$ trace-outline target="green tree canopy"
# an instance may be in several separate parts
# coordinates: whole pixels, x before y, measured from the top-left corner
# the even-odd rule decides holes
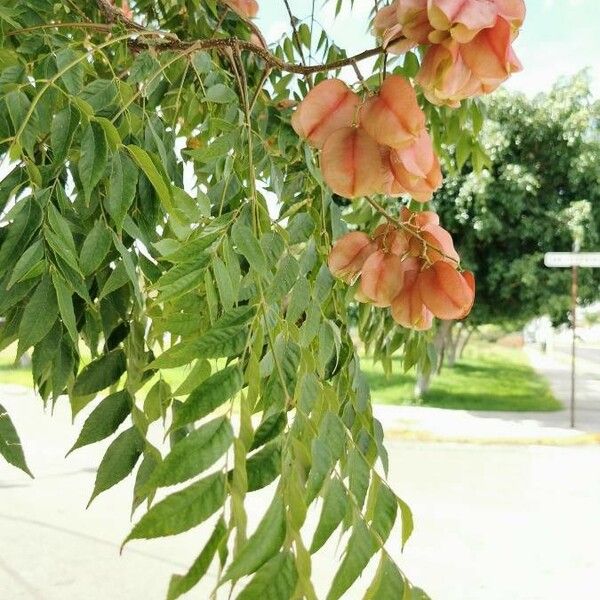
[[[581,242],[581,250],[596,251],[600,250],[600,105],[593,102],[585,74],[557,84],[550,93],[540,95],[531,100],[522,94],[499,92],[486,102],[487,119],[481,140],[489,158],[480,174],[473,171],[474,160],[466,160],[455,173],[450,172],[436,198],[436,207],[443,221],[454,235],[466,265],[474,270],[478,283],[478,299],[470,320],[476,323],[494,323],[518,325],[536,316],[549,313],[556,322],[566,321],[569,305],[571,271],[546,268],[543,263],[544,253],[550,251],[571,251],[576,238]],[[585,303],[600,299],[600,270],[583,269],[581,275],[580,300]]]

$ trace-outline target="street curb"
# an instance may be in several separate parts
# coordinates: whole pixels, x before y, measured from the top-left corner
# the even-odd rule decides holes
[[[521,438],[499,437],[482,437],[448,436],[437,435],[427,431],[410,431],[391,428],[384,431],[386,441],[398,441],[432,443],[447,444],[482,445],[525,446],[547,446],[562,447],[592,445],[600,445],[600,433],[583,433],[565,437],[525,437]]]

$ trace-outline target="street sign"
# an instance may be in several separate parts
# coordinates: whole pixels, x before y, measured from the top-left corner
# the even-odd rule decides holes
[[[587,268],[600,268],[600,252],[590,252],[586,253],[570,252],[550,252],[545,254],[544,260],[545,266],[549,267],[558,268],[582,267]]]
[[[576,338],[577,316],[578,278],[578,270],[580,267],[587,268],[600,268],[600,252],[591,253],[569,252],[550,252],[545,254],[544,258],[544,262],[547,267],[556,268],[572,268],[571,298],[572,324],[572,333],[571,380],[571,400],[570,405],[571,427],[575,428],[576,394]]]

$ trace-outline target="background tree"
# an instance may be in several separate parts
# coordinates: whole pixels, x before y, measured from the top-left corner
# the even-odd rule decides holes
[[[110,439],[89,501],[135,472],[133,511],[144,510],[124,542],[179,534],[211,518],[214,531],[187,574],[173,577],[167,596],[174,599],[197,585],[214,559],[219,565],[219,587],[228,585],[241,598],[317,598],[311,578],[311,558],[339,527],[346,534],[344,554],[326,598],[341,598],[374,556],[380,563],[366,598],[416,598],[420,596],[394,563],[385,544],[398,519],[403,545],[412,531],[411,511],[386,483],[387,461],[381,424],[374,419],[367,386],[349,332],[347,307],[357,288],[334,280],[326,264],[333,242],[355,224],[370,234],[379,224],[406,234],[406,254],[429,277],[429,301],[441,310],[456,309],[442,283],[450,279],[461,287],[460,312],[472,303],[472,277],[462,273],[450,241],[438,225],[426,242],[414,210],[403,220],[402,201],[375,195],[350,202],[331,194],[332,180],[356,196],[357,175],[373,181],[370,165],[382,166],[380,184],[426,201],[440,180],[434,147],[467,146],[476,154],[482,112],[470,97],[490,91],[519,67],[510,44],[525,15],[522,0],[501,3],[478,29],[436,16],[445,31],[431,29],[432,43],[413,30],[399,1],[377,14],[378,44],[351,58],[337,47],[312,15],[303,23],[290,14],[290,33],[270,48],[251,20],[259,6],[252,0],[93,2],[81,0],[7,0],[0,6],[0,149],[7,169],[0,184],[0,349],[15,343],[18,356],[31,349],[34,385],[46,404],[67,394],[74,418],[86,408],[89,414],[71,450]],[[360,142],[371,154],[314,150],[314,132],[296,112],[294,127],[309,143],[302,143],[291,126],[292,108],[324,79],[338,75],[343,67],[351,67],[354,91],[332,84],[361,109],[369,102],[370,133],[354,128],[358,116],[351,113],[340,143],[343,151]],[[401,348],[407,365],[431,365],[430,335],[417,330],[413,307],[430,327],[434,311],[419,300],[420,274],[412,270],[409,303],[394,312],[413,329],[396,328],[389,312],[364,303],[360,310],[361,337],[383,361]],[[396,133],[378,125],[391,109],[374,94],[390,81],[406,91],[391,102],[409,101],[416,121],[402,124],[399,152],[371,138]],[[0,453],[12,463],[28,472],[20,443],[8,416],[0,406]],[[256,530],[249,536],[244,497],[273,484],[273,494]],[[323,501],[317,528],[308,544],[304,524],[318,497]],[[447,69],[470,70],[468,85],[447,90]],[[176,388],[168,385],[168,370],[186,366],[187,379]],[[395,154],[394,174],[384,181],[384,158]],[[357,63],[374,57],[373,73],[362,75]],[[508,60],[495,62],[497,42],[504,43]],[[316,102],[318,111],[327,106],[336,114],[339,103]],[[404,57],[387,56],[386,44]],[[409,80],[419,79],[418,99]],[[419,16],[430,22],[425,2]],[[437,234],[446,242],[432,247]]]
[[[509,328],[519,328],[532,318],[548,313],[556,324],[567,321],[570,308],[570,270],[547,269],[542,262],[547,251],[571,251],[576,240],[582,251],[597,251],[600,245],[600,132],[597,103],[593,102],[586,76],[582,74],[571,80],[557,83],[551,92],[530,100],[522,94],[499,92],[485,102],[488,117],[480,140],[489,159],[477,152],[467,161],[463,153],[468,146],[457,148],[458,170],[448,172],[442,188],[436,194],[434,206],[456,241],[466,266],[475,272],[478,283],[478,302],[465,324],[464,341],[469,325],[494,324]],[[580,301],[584,304],[600,299],[600,272],[585,268],[581,272]],[[446,326],[449,344],[445,351],[451,362],[455,355],[459,329]],[[484,167],[480,173],[473,168]]]

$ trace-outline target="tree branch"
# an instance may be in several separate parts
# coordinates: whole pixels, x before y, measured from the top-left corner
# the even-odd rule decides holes
[[[143,49],[152,48],[157,51],[185,51],[218,49],[222,50],[238,48],[243,51],[248,51],[263,59],[268,66],[281,71],[303,75],[337,70],[346,66],[351,66],[365,59],[386,53],[385,49],[380,46],[363,51],[353,56],[326,63],[314,65],[300,65],[283,61],[273,54],[267,49],[250,42],[233,37],[184,41],[170,37],[172,34],[149,30],[135,24],[135,29],[129,32],[132,37],[127,44],[136,49]],[[70,27],[94,30],[111,31],[112,27],[108,24],[92,23],[56,23],[9,31],[5,35],[12,36],[41,29],[64,28]],[[145,39],[151,35],[153,40]],[[122,21],[128,25],[130,21]]]

